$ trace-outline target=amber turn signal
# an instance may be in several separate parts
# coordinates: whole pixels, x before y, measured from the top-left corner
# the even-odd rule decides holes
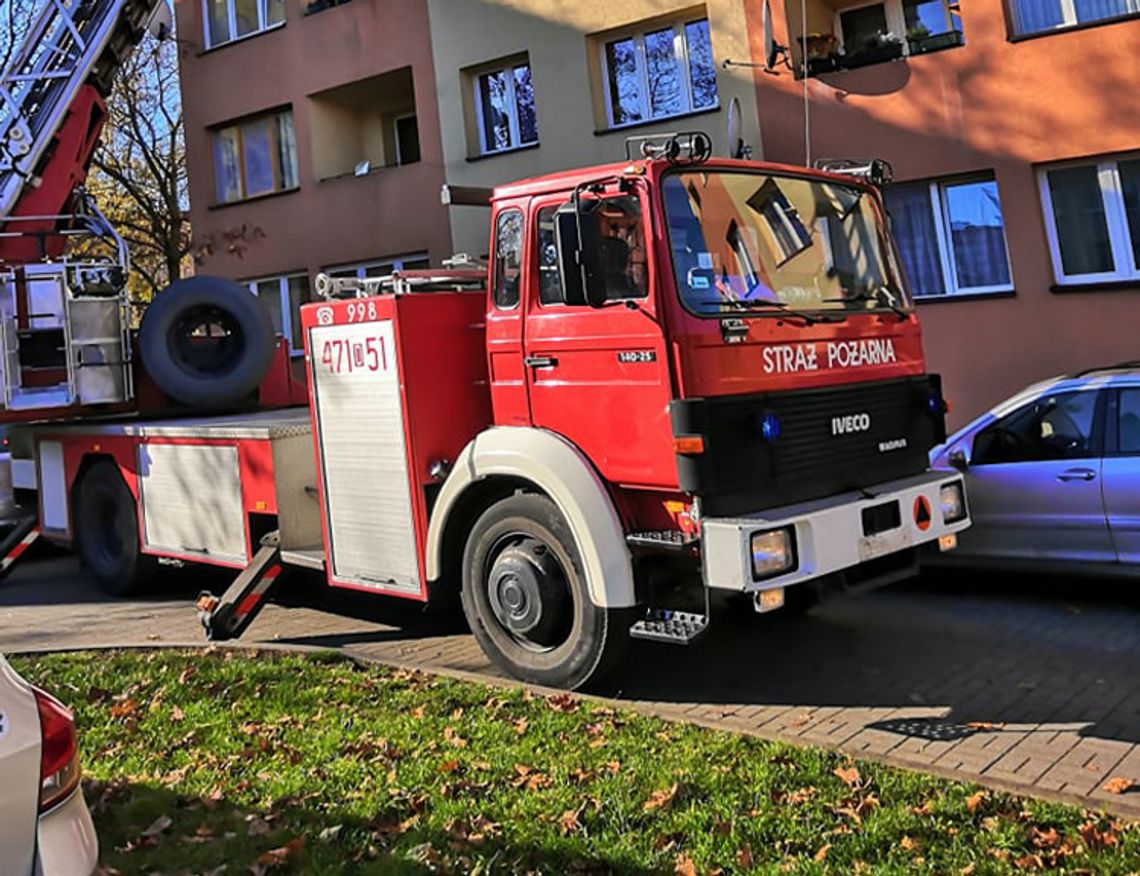
[[[699,435],[675,436],[673,440],[673,445],[675,453],[685,455],[698,455],[703,453],[705,449],[704,440],[702,436]]]

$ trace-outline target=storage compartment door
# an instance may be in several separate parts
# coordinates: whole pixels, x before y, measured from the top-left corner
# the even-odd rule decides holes
[[[209,562],[246,565],[248,559],[237,446],[155,444],[141,443],[138,448],[139,491],[144,521],[144,546],[147,551]]]
[[[309,338],[320,470],[325,508],[330,581],[407,594],[422,593],[412,515],[412,503],[393,324],[392,320],[314,327]]]

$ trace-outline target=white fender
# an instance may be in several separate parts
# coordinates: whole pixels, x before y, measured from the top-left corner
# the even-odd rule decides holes
[[[508,476],[528,480],[546,493],[557,506],[567,521],[579,549],[591,598],[600,607],[628,607],[636,604],[631,558],[619,518],[602,481],[585,456],[564,438],[546,430],[524,427],[495,427],[482,432],[464,448],[443,486],[435,504],[428,527],[426,547],[426,577],[434,582],[442,575],[443,535],[448,518],[458,499],[472,483],[491,477]]]

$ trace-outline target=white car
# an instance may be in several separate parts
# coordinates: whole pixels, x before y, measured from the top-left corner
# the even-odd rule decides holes
[[[75,725],[71,712],[54,698],[24,681],[0,654],[0,874],[10,876],[90,876],[97,866],[98,844],[92,820],[79,786],[81,773]]]

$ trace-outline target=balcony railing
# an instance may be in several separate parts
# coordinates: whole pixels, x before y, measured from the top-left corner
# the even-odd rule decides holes
[[[857,50],[839,51],[834,47],[835,37],[810,35],[806,42],[807,62],[807,75],[815,76],[887,62],[907,56],[925,54],[964,45],[964,34],[959,31],[949,31],[944,33],[934,34],[911,33],[905,42],[896,38],[877,42]]]

